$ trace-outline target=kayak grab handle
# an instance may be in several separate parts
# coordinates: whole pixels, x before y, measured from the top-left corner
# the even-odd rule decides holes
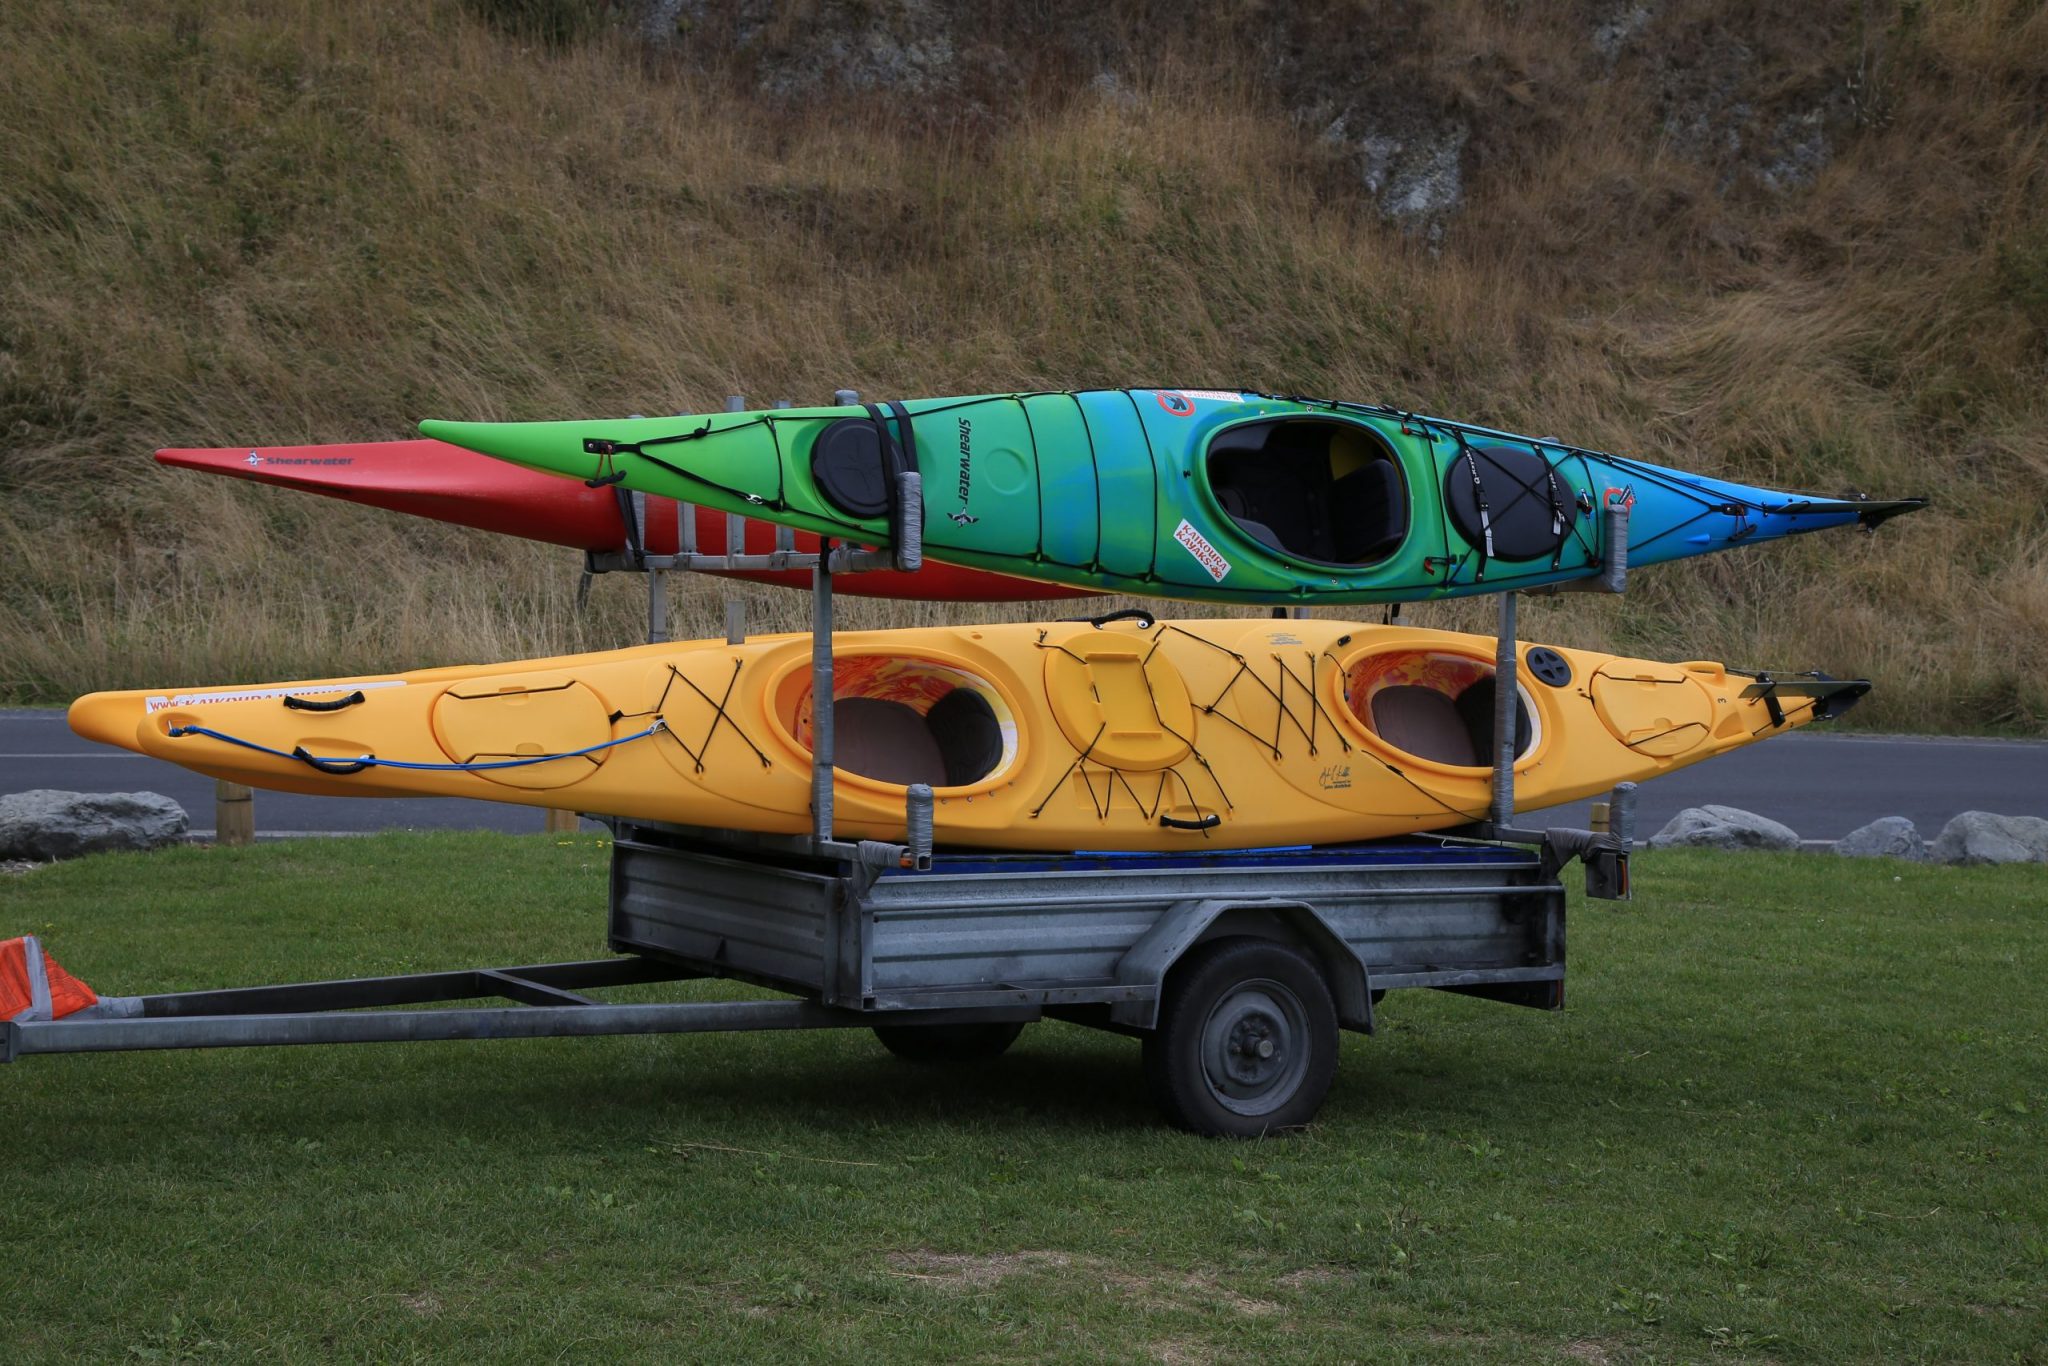
[[[1196,821],[1184,820],[1161,814],[1158,821],[1162,827],[1185,830],[1204,831],[1215,828],[1221,824],[1222,818],[1219,814],[1213,814]]]
[[[313,712],[335,712],[366,701],[365,695],[360,689],[344,697],[324,702],[310,700],[296,696],[288,695],[282,699],[284,706],[289,709]]]
[[[1156,624],[1156,619],[1152,613],[1141,607],[1110,612],[1097,616],[1065,619],[1076,622],[1085,622],[1098,628],[1113,622],[1124,620],[1134,620],[1139,622],[1143,628],[1149,629]]]
[[[290,756],[307,764],[319,772],[340,776],[359,773],[372,766],[368,759],[349,760],[325,759],[315,756],[302,747],[295,747]]]

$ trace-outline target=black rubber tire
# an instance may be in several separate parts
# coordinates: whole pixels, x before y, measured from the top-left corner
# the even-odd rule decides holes
[[[1207,1136],[1253,1138],[1307,1124],[1319,1110],[1335,1074],[1340,1032],[1334,1002],[1320,966],[1312,956],[1287,944],[1248,936],[1217,940],[1192,951],[1170,977],[1157,1028],[1143,1041],[1143,1063],[1154,1098],[1173,1125]],[[1248,1050],[1272,1045],[1263,1058]]]
[[[892,1053],[905,1060],[925,1065],[954,1065],[991,1060],[1003,1054],[1019,1036],[1024,1026],[1021,1021],[979,1024],[926,1025],[880,1025],[872,1027],[876,1038]]]

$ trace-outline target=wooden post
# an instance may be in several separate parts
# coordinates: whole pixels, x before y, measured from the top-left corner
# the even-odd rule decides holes
[[[549,808],[544,811],[543,833],[552,834],[575,834],[579,829],[579,815],[574,811]]]
[[[1591,804],[1589,812],[1589,828],[1595,833],[1608,833],[1610,826],[1610,802],[1602,801]]]
[[[255,832],[252,789],[248,786],[223,780],[216,780],[216,843],[225,846],[245,846],[253,843]]]

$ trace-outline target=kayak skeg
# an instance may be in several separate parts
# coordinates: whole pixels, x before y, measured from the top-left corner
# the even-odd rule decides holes
[[[895,472],[921,473],[926,559],[1104,591],[1226,602],[1406,602],[1536,587],[1598,575],[1604,560],[1607,504],[1630,507],[1629,564],[1648,565],[1836,526],[1870,526],[1924,505],[1924,498],[1879,502],[1779,493],[1578,447],[1379,406],[1232,391],[1147,389],[1011,394],[668,418],[517,423],[422,422],[427,435],[526,466],[675,497],[830,536],[887,544]]]
[[[631,493],[621,486],[593,488],[576,480],[512,465],[439,440],[416,440],[273,447],[163,448],[154,454],[161,464],[283,487],[415,516],[603,554],[630,550],[641,529],[631,509]],[[890,569],[838,578],[837,590],[851,595],[941,601],[1029,601],[1092,596],[1085,590],[934,562],[915,575]],[[671,499],[649,494],[645,511],[644,554],[673,555],[681,551],[681,506]],[[700,506],[695,511],[698,550],[709,555],[723,553],[728,543],[726,511]],[[703,570],[763,584],[810,588],[811,573],[806,570]],[[743,553],[765,554],[775,550],[776,527],[748,518],[743,525]],[[794,551],[815,554],[819,541],[811,532],[797,532]]]
[[[836,832],[845,837],[903,840],[908,784],[934,788],[936,841],[946,846],[1046,851],[1220,849],[1353,841],[1465,826],[1488,815],[1495,687],[1493,638],[1407,627],[1264,618],[1158,621],[1142,619],[869,631],[833,636]],[[253,786],[327,795],[468,797],[653,821],[780,834],[809,831],[813,715],[811,637],[795,634],[645,646],[605,653],[248,687],[94,693],[71,705],[69,723],[79,734]],[[1839,714],[1869,689],[1866,682],[1748,676],[1711,662],[1666,663],[1522,643],[1519,647],[1516,795],[1522,811],[1574,801]]]

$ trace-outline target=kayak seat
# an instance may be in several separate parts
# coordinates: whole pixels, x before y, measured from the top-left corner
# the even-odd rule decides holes
[[[1328,560],[1328,472],[1309,462],[1288,459],[1265,450],[1217,450],[1233,433],[1227,433],[1212,446],[1211,484],[1220,502],[1239,525],[1264,544],[1295,556]]]
[[[1253,519],[1247,511],[1245,498],[1239,490],[1232,488],[1217,489],[1218,501],[1239,528],[1258,541],[1277,550],[1286,549],[1272,530],[1262,522]]]
[[[856,696],[837,699],[833,705],[835,767],[882,782],[906,785],[923,782],[936,788],[967,786],[992,773],[1002,761],[1005,743],[994,711],[986,699],[970,688],[954,688],[922,715],[911,705],[898,701]]]
[[[1377,690],[1371,698],[1372,728],[1390,745],[1416,757],[1455,766],[1475,767],[1482,763],[1471,733],[1454,700],[1439,690],[1421,685],[1394,685]]]
[[[833,705],[834,767],[885,783],[946,785],[945,757],[925,718],[906,703],[865,697],[838,698]]]
[[[924,720],[941,753],[947,786],[967,786],[993,773],[1003,758],[1004,740],[996,714],[986,698],[970,688],[955,688],[931,707]]]
[[[1231,428],[1212,439],[1207,458],[1208,481],[1220,507],[1247,537],[1285,554],[1327,564],[1362,564],[1381,559],[1398,547],[1407,528],[1406,499],[1399,470],[1365,429],[1324,419],[1283,419]],[[1367,458],[1336,478],[1332,466],[1351,465],[1364,452]]]
[[[1372,461],[1333,482],[1331,506],[1334,559],[1341,563],[1365,564],[1384,558],[1400,545],[1407,527],[1399,475],[1389,461]]]
[[[1469,734],[1472,747],[1478,756],[1477,762],[1490,766],[1493,761],[1496,687],[1494,677],[1489,675],[1466,688],[1456,699],[1455,707]],[[1517,697],[1515,752],[1518,757],[1526,753],[1533,737],[1527,704]]]

